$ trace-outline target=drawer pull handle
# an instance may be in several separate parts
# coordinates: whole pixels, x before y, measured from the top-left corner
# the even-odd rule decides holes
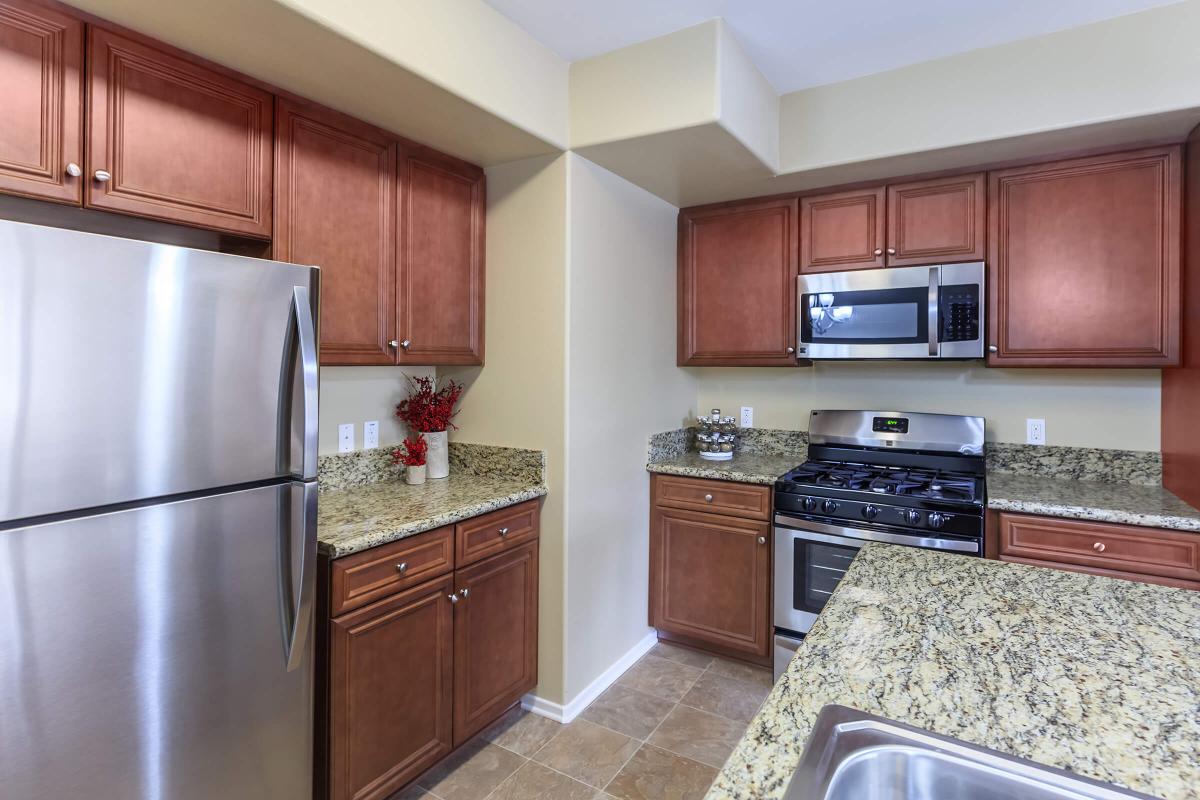
[[[402,562],[396,565],[397,571],[402,575],[406,573],[408,566],[407,562]]]
[[[709,503],[712,503],[714,499],[712,494],[707,494],[704,496],[704,500]]]
[[[1107,546],[1102,542],[1095,542],[1093,545],[1093,549],[1098,552],[1104,552]]]
[[[509,527],[501,527],[498,531],[499,536],[502,538],[507,536],[509,532]]]

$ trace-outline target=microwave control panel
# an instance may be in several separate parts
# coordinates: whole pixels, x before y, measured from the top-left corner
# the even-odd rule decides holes
[[[940,287],[939,300],[940,333],[939,340],[943,342],[970,341],[978,340],[980,336],[979,289],[978,285],[953,285]]]

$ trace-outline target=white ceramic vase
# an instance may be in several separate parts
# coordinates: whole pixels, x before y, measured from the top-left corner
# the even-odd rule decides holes
[[[427,465],[418,465],[414,466],[410,465],[405,468],[405,482],[410,485],[420,485],[425,483],[427,472]]]
[[[426,441],[428,446],[426,459],[429,479],[440,479],[447,478],[449,474],[447,431],[427,432],[422,434]]]

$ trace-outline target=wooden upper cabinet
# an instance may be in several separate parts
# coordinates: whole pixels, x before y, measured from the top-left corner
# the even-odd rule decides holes
[[[83,178],[69,174],[68,165],[83,166],[81,69],[84,43],[84,27],[82,21],[47,7],[19,0],[0,0],[0,179],[0,192],[76,204],[82,201]]]
[[[797,242],[797,202],[794,198],[736,203],[679,212],[679,323],[678,362],[681,366],[732,366],[736,365],[791,366],[797,364],[795,323]]]
[[[1180,352],[1181,152],[1176,146],[1019,167],[990,174],[989,302],[990,366],[1026,366],[1158,367],[1178,364]]]
[[[814,273],[884,267],[885,205],[886,193],[884,187],[800,198],[800,273]]]
[[[400,250],[397,291],[399,340],[397,363],[434,365],[453,364],[479,365],[483,363],[484,253],[485,179],[483,169],[418,146],[404,146],[401,151],[400,189],[401,193]]]
[[[327,108],[280,99],[277,106],[276,191],[274,258],[321,267],[321,363],[326,365],[395,364],[395,349],[388,344],[395,339],[396,212],[396,142],[389,134]]]
[[[271,236],[273,98],[270,93],[198,64],[96,26],[89,26],[88,139],[89,143],[85,203],[91,207],[250,236]]]
[[[986,256],[985,242],[986,226],[986,182],[984,173],[966,175],[887,186],[887,243],[885,249],[887,266],[922,265],[984,260]]]

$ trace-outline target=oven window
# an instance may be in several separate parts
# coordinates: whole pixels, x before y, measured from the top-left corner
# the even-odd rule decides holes
[[[845,573],[859,548],[793,539],[794,572],[793,603],[795,609],[817,614],[822,610],[837,584]]]
[[[883,344],[919,343],[928,341],[928,290],[915,288],[882,290],[811,293],[802,294],[802,340],[807,343],[852,344],[876,343]]]

